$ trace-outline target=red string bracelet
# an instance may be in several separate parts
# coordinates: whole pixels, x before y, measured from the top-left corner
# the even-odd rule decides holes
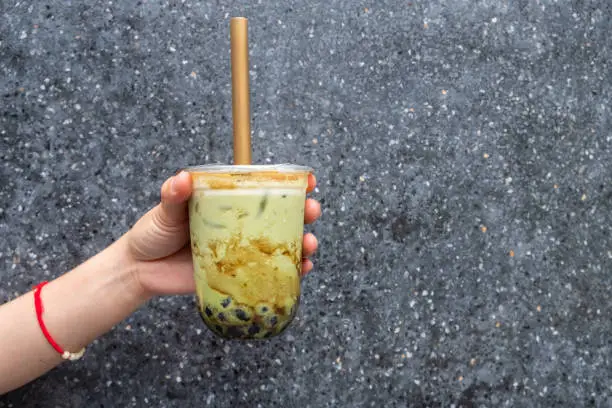
[[[42,317],[44,310],[41,298],[41,292],[43,287],[49,282],[44,281],[37,285],[34,289],[34,300],[37,319],[42,332],[44,336],[51,346],[61,355],[63,359],[72,361],[80,359],[83,355],[85,351],[85,348],[76,353],[72,353],[68,351],[63,350],[61,346],[55,341],[47,329]]]

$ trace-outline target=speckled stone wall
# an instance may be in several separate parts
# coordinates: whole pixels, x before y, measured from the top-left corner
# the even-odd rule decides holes
[[[156,299],[92,345],[83,361],[66,365],[0,399],[0,407],[367,407],[612,407],[612,237],[612,134],[611,111],[612,6],[605,0],[308,1],[211,2],[197,1],[4,1],[0,4],[0,302],[28,290],[33,283],[59,275],[106,247],[157,201],[161,181],[184,165],[231,161],[231,100],[229,68],[229,16],[244,15],[250,18],[254,160],[258,162],[291,162],[313,166],[321,184],[314,195],[324,206],[323,218],[312,228],[321,244],[313,273],[303,281],[303,301],[297,321],[283,337],[263,343],[248,344],[220,341],[203,327],[191,296]]]

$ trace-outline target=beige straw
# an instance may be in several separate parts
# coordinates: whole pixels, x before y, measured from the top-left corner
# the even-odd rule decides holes
[[[232,97],[234,144],[234,164],[239,165],[246,165],[251,164],[250,110],[249,93],[249,68],[248,45],[248,19],[241,17],[231,18],[230,25],[231,51],[232,87]]]

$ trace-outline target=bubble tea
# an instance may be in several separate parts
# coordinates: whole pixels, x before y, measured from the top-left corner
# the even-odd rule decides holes
[[[305,196],[311,169],[292,165],[210,165],[189,168],[193,182],[193,193],[189,202],[191,244],[199,312],[206,325],[215,333],[225,338],[240,339],[268,338],[282,333],[295,316],[299,305]]]

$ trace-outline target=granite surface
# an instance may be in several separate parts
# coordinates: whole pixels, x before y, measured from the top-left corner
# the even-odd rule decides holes
[[[41,280],[55,277],[96,253],[122,234],[157,200],[161,181],[184,165],[231,161],[231,101],[229,67],[229,17],[242,14],[250,18],[254,160],[258,162],[294,162],[315,167],[320,184],[314,195],[324,206],[323,218],[312,228],[321,242],[313,273],[303,280],[304,297],[297,321],[281,338],[255,344],[218,340],[202,326],[191,296],[156,299],[95,342],[81,362],[64,365],[33,383],[1,398],[0,407],[335,407],[612,407],[612,132],[611,111],[612,5],[608,0],[303,1],[211,2],[187,0],[93,1],[2,1],[0,12],[0,302],[8,301]]]

